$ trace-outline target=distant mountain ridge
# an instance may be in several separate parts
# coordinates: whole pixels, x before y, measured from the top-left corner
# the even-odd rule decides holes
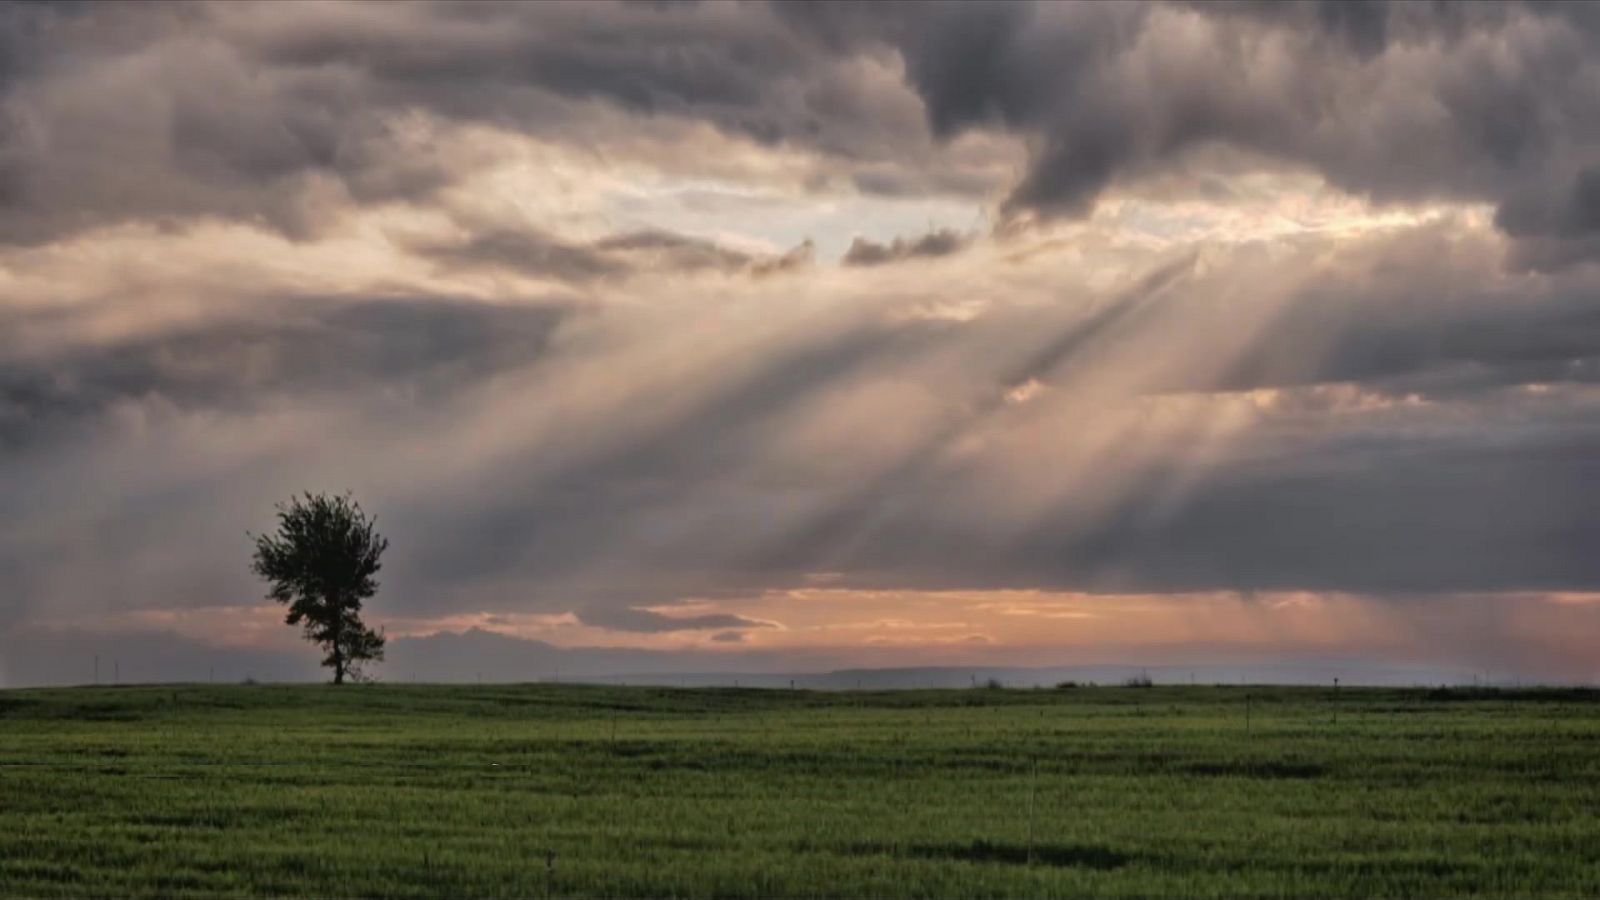
[[[758,651],[672,651],[607,647],[567,647],[479,629],[391,639],[386,661],[373,669],[378,679],[391,682],[500,683],[555,681],[620,684],[867,690],[982,687],[992,681],[1008,687],[1050,687],[1062,683],[1115,685],[1140,676],[1159,684],[1326,684],[1404,686],[1540,683],[1541,679],[1447,666],[1358,659],[1289,660],[1186,665],[1126,663],[1065,666],[951,666],[843,667],[839,655]],[[102,683],[285,681],[314,681],[326,678],[311,652],[217,646],[165,631],[115,635],[67,630],[40,630],[0,644],[0,687]]]
[[[1326,660],[1196,665],[1107,664],[1045,667],[953,666],[838,668],[798,666],[743,672],[709,666],[708,662],[734,666],[751,661],[748,656],[679,653],[625,648],[563,648],[544,642],[473,629],[395,641],[382,676],[390,680],[445,681],[568,681],[675,686],[727,686],[829,690],[875,690],[980,687],[993,681],[1007,687],[1049,687],[1064,683],[1112,685],[1143,676],[1158,684],[1332,684],[1334,678],[1347,685],[1406,686],[1487,683],[1495,680],[1490,673],[1430,665],[1408,665],[1362,660]]]

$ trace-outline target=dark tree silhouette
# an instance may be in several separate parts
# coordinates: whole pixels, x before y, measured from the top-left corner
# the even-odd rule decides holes
[[[347,674],[359,681],[364,661],[382,661],[385,636],[368,628],[359,617],[363,601],[373,596],[379,584],[374,580],[388,542],[374,531],[374,521],[349,497],[307,493],[277,507],[278,529],[273,535],[252,535],[256,546],[251,570],[269,583],[268,597],[289,607],[286,624],[303,626],[305,638],[328,650],[322,665],[333,667],[335,684],[342,684]]]

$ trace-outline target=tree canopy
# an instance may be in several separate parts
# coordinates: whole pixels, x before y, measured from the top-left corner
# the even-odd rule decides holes
[[[389,542],[375,532],[374,522],[349,495],[307,494],[277,506],[277,531],[270,535],[256,535],[252,571],[269,583],[268,598],[288,606],[286,625],[302,625],[305,638],[328,651],[322,665],[333,667],[335,684],[342,684],[347,675],[356,680],[363,678],[363,663],[383,660],[384,635],[367,627],[360,617],[363,601],[375,595],[379,583],[374,579]]]

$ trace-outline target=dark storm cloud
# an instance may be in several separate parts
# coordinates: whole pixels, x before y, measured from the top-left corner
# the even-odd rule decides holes
[[[426,198],[461,172],[407,143],[395,124],[406,109],[560,138],[576,113],[559,102],[597,102],[643,117],[703,121],[763,143],[810,148],[867,191],[950,190],[967,175],[916,171],[927,155],[889,105],[896,89],[854,69],[864,59],[899,59],[933,134],[948,139],[967,129],[1004,129],[1028,140],[1033,157],[1004,202],[1011,214],[1082,215],[1108,186],[1178,165],[1194,150],[1220,144],[1315,168],[1343,188],[1383,200],[1468,199],[1496,204],[1510,234],[1566,245],[1594,234],[1600,21],[1580,5],[1303,3],[1190,5],[945,3],[914,6],[427,4],[388,7],[243,5],[13,9],[0,22],[3,46],[18,46],[0,73],[0,111],[8,125],[0,139],[0,239],[27,243],[105,222],[214,215],[258,221],[301,236],[328,214],[305,193],[315,177],[330,182],[355,202]]]
[[[1096,590],[1173,591],[1256,589],[1367,591],[1382,595],[1415,592],[1596,589],[1600,573],[1585,548],[1600,540],[1597,520],[1600,432],[1585,433],[1405,440],[1399,437],[1358,439],[1312,452],[1289,467],[1226,466],[1209,475],[1173,512],[1162,505],[1159,488],[1168,474],[1154,468],[1144,476],[1150,490],[1133,493],[1114,512],[1085,522],[1066,507],[1006,549],[1003,562],[983,551],[983,533],[906,495],[900,514],[863,537],[839,564],[858,568],[863,582],[904,586],[961,585],[977,589],[1077,585]]]
[[[1600,374],[1600,308],[1594,301],[1600,286],[1592,277],[1495,285],[1493,272],[1431,240],[1393,242],[1364,269],[1344,270],[1344,279],[1312,284],[1296,295],[1265,327],[1260,337],[1212,382],[1192,381],[1177,388],[1230,390],[1334,382],[1357,382],[1389,393],[1478,391],[1529,383],[1593,383]]]
[[[424,4],[376,16],[357,10],[290,21],[240,22],[239,36],[265,61],[296,66],[339,66],[354,60],[377,79],[394,84],[413,84],[426,94],[432,85],[490,87],[529,86],[578,97],[603,97],[640,112],[660,112],[697,107],[733,110],[755,105],[774,74],[803,73],[814,60],[802,38],[775,26],[770,13],[761,9],[738,10],[714,5],[580,4],[537,9],[511,4]],[[422,45],[412,39],[431,28],[435,41]],[[771,129],[750,125],[757,133]]]
[[[216,33],[209,9],[197,5],[42,4],[19,13],[15,3],[0,25],[0,42],[26,44],[26,52],[11,56],[11,76],[0,81],[0,145],[0,241],[31,245],[87,228],[132,221],[162,222],[211,216],[261,223],[299,237],[316,231],[327,213],[303,195],[311,177],[325,177],[358,202],[425,195],[447,181],[443,168],[423,154],[400,157],[391,124],[336,74],[258,69],[243,57],[239,45]]]
[[[1513,262],[1527,269],[1558,269],[1600,253],[1600,165],[1592,165],[1578,171],[1569,184],[1557,183],[1542,191],[1536,191],[1514,198],[1499,208],[1495,221],[1505,232],[1518,240]]]
[[[639,599],[727,595],[806,583],[806,574],[824,566],[842,573],[840,587],[929,590],[1026,588],[1156,591],[1259,589],[1413,592],[1505,590],[1595,590],[1600,580],[1589,549],[1599,540],[1600,431],[1552,424],[1570,413],[1555,405],[1542,428],[1509,421],[1488,433],[1460,430],[1442,435],[1424,425],[1305,446],[1289,434],[1257,438],[1296,458],[1275,464],[1224,463],[1187,489],[1175,506],[1163,492],[1180,475],[1157,464],[1114,474],[1145,485],[1122,498],[1111,511],[1081,509],[1070,500],[1020,534],[997,540],[994,530],[1006,514],[961,505],[963,471],[935,458],[899,469],[816,515],[769,520],[774,499],[749,496],[747,507],[717,508],[727,483],[694,465],[652,478],[643,464],[627,477],[618,469],[568,472],[557,490],[519,491],[516,515],[456,511],[449,545],[431,548],[461,565],[454,583],[518,576],[562,581],[624,551],[650,574],[637,585]],[[702,523],[664,545],[633,543],[618,524],[657,523],[688,514]],[[641,621],[598,612],[581,614],[587,623],[632,632],[723,626],[708,620]],[[755,555],[740,540],[765,533],[774,537]],[[1468,406],[1459,413],[1490,419]]]
[[[1584,174],[1597,153],[1600,96],[1591,87],[1600,73],[1600,23],[1585,4],[1521,4],[1326,3],[1074,4],[944,4],[871,12],[835,4],[789,12],[793,20],[847,48],[880,39],[904,55],[907,77],[922,98],[934,133],[948,137],[968,128],[1007,128],[1030,139],[1033,159],[1005,202],[1012,214],[1083,215],[1110,184],[1181,164],[1187,153],[1217,143],[1316,168],[1340,187],[1382,200],[1475,199],[1498,205],[1512,233],[1587,234],[1594,229]]]
[[[1428,309],[1378,308],[1374,302],[1317,304],[1319,292],[1314,292],[1270,328],[1264,339],[1210,386],[1224,390],[1353,380],[1391,393],[1432,393],[1456,388],[1480,390],[1514,384],[1596,381],[1600,368],[1600,311],[1587,296],[1528,301],[1523,309],[1507,308],[1504,297],[1474,297],[1457,313],[1441,316]],[[1351,324],[1349,316],[1364,314],[1371,318]]]
[[[794,141],[846,159],[882,155],[884,144],[897,144],[898,116],[883,114],[883,94],[904,90],[895,85],[863,86],[851,73],[852,60],[827,53],[762,6],[605,4],[541,5],[442,3],[370,8],[355,4],[290,8],[267,5],[104,5],[11,10],[0,22],[0,48],[12,47],[0,76],[0,241],[30,245],[99,225],[213,216],[259,223],[300,238],[315,233],[333,213],[325,187],[333,186],[342,202],[426,201],[472,168],[442,157],[407,133],[406,115],[420,110],[448,121],[481,123],[553,139],[595,140],[579,127],[585,101],[640,115],[704,122],[766,144]]]
[[[880,243],[861,237],[855,238],[842,259],[843,264],[849,266],[871,266],[916,257],[939,257],[958,252],[970,239],[949,229],[941,229],[911,240],[897,238],[888,244]]]
[[[1560,433],[1518,432],[1413,443],[1397,437],[1324,449],[1297,470],[1230,468],[1209,482],[1170,517],[1150,516],[1132,504],[1124,517],[1066,556],[1091,565],[1106,583],[1128,578],[1136,564],[1146,584],[1232,584],[1244,587],[1286,586],[1389,592],[1469,590],[1590,590],[1600,583],[1600,570],[1581,549],[1600,539],[1600,525],[1591,512],[1599,501],[1600,430],[1581,428]]]
[[[475,383],[495,371],[536,361],[570,308],[557,305],[498,306],[441,298],[378,298],[351,301],[308,298],[262,300],[249,317],[207,323],[178,331],[38,355],[24,343],[0,344],[0,447],[23,445],[61,428],[97,418],[119,403],[164,402],[182,409],[246,410],[274,397],[303,396],[336,391],[373,391],[436,394]]]

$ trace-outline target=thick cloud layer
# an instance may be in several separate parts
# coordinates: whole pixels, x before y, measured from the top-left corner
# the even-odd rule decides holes
[[[892,17],[882,28],[902,54],[936,134],[997,124],[1028,136],[1034,148],[1029,169],[1005,201],[1012,213],[1082,215],[1111,184],[1182,163],[1196,150],[1223,146],[1314,168],[1338,186],[1383,200],[1470,197],[1498,206],[1500,224],[1515,236],[1583,237],[1595,230],[1589,202],[1600,109],[1600,21],[1581,5],[1327,3],[1164,6],[1116,4],[944,5],[929,17]]]
[[[1418,614],[1457,597],[1523,597],[1454,636],[1438,664],[1470,666],[1500,632],[1519,632],[1528,647],[1506,657],[1559,659],[1561,677],[1585,677],[1563,642],[1592,636],[1600,581],[1600,20],[1581,5],[942,3],[896,4],[255,4],[0,6],[0,631],[23,634],[165,633],[259,648],[279,629],[247,572],[245,531],[269,522],[272,502],[305,489],[353,490],[393,540],[377,609],[408,639],[472,628],[628,653],[787,654],[836,665],[895,651],[989,663],[1022,649],[999,617],[1037,615],[1039,647],[1066,646],[1090,610],[951,610],[947,592],[1356,596],[1380,627],[1330,637],[1340,653],[1389,655],[1419,646]],[[1130,617],[1106,635],[1117,647],[1185,639]],[[821,588],[860,599],[816,620],[803,606]],[[1161,622],[1184,621],[1181,603],[1162,605]],[[1246,622],[1289,614],[1257,603]]]
[[[334,200],[378,202],[425,197],[453,179],[453,161],[439,158],[405,118],[417,112],[539,134],[583,135],[586,104],[603,103],[639,117],[692,119],[764,143],[801,145],[858,172],[855,184],[902,183],[884,165],[927,163],[940,153],[926,138],[946,139],[966,129],[1003,128],[1031,146],[1030,164],[1004,203],[1011,213],[1083,215],[1108,186],[1180,164],[1202,149],[1221,146],[1314,168],[1340,187],[1385,200],[1467,197],[1496,205],[1501,226],[1516,237],[1582,239],[1594,232],[1600,21],[1582,5],[1324,3],[1196,5],[945,3],[917,8],[836,6],[411,4],[380,11],[338,3],[282,10],[269,5],[12,7],[5,16],[4,236],[25,242],[132,216],[238,216],[303,234]],[[930,173],[929,185],[983,182],[951,171]]]

